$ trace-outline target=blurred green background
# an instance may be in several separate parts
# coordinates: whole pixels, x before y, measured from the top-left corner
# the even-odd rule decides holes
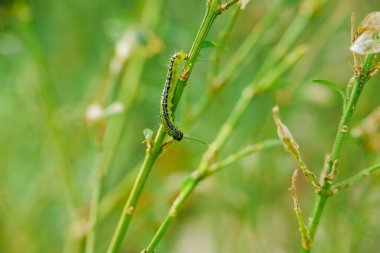
[[[46,0],[26,1],[2,0],[0,7],[0,252],[83,252],[97,154],[106,123],[112,120],[126,122],[121,136],[114,137],[119,143],[105,178],[102,194],[100,222],[97,227],[96,252],[105,252],[136,173],[145,153],[143,129],[157,130],[159,125],[159,103],[169,57],[177,50],[189,51],[203,16],[205,1],[146,0],[50,1]],[[267,252],[273,253],[296,252],[300,249],[299,233],[288,188],[296,165],[291,156],[280,147],[244,159],[204,182],[191,197],[156,252],[194,253]],[[352,75],[350,45],[350,15],[355,11],[358,22],[368,13],[380,9],[380,2],[367,0],[331,0],[316,15],[296,43],[309,45],[308,53],[281,81],[280,88],[260,97],[251,104],[220,157],[225,156],[249,144],[277,136],[270,108],[279,103],[282,118],[298,141],[306,161],[317,174],[322,167],[325,155],[330,151],[341,114],[341,100],[335,92],[311,82],[316,77],[330,80],[345,85]],[[190,116],[207,90],[207,74],[213,48],[203,49],[180,104],[176,120],[183,131],[210,143],[236,102],[243,87],[253,79],[256,71],[288,26],[297,11],[299,1],[289,0],[275,24],[260,37],[258,54],[247,59],[236,79],[230,83],[200,117],[191,120]],[[378,252],[380,239],[380,194],[380,176],[376,175],[333,197],[327,206],[316,238],[314,252]],[[182,141],[171,146],[157,161],[145,188],[126,238],[122,252],[139,253],[151,239],[181,186],[182,180],[197,167],[206,148],[199,143]],[[372,132],[360,138],[348,138],[344,148],[338,181],[380,160],[379,132]],[[256,24],[276,2],[252,0],[240,15],[223,52],[221,65],[225,64]],[[353,119],[354,128],[379,105],[380,80],[378,76],[367,84]],[[116,102],[123,102],[126,112],[95,121],[88,113],[99,105],[107,107]],[[300,201],[306,218],[310,213],[314,197],[311,187],[300,177],[298,188]],[[217,19],[207,38],[217,41],[219,32],[225,26],[231,11],[227,11]],[[120,47],[120,41],[136,43],[129,56],[127,47]],[[114,49],[119,42],[119,51]]]

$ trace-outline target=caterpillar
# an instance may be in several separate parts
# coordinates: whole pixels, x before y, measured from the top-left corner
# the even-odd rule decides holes
[[[165,131],[171,136],[172,136],[174,140],[180,141],[183,137],[183,133],[174,125],[174,118],[173,105],[172,101],[174,96],[174,93],[176,88],[176,84],[178,77],[178,71],[179,63],[183,60],[187,60],[187,53],[179,52],[174,54],[170,57],[170,61],[168,67],[168,71],[161,98],[161,102],[160,111],[161,122],[164,127]]]

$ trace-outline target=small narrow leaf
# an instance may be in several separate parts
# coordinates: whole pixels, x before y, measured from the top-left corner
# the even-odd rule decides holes
[[[202,48],[219,47],[218,46],[218,44],[216,42],[212,41],[204,41],[202,44]]]
[[[184,139],[189,141],[193,141],[203,144],[207,146],[211,145],[205,141],[198,138],[186,135],[186,136],[183,137]]]
[[[338,85],[328,80],[320,79],[314,79],[313,82],[316,83],[323,85],[339,93],[343,100],[343,101],[347,100],[345,98],[345,94],[342,88]]]

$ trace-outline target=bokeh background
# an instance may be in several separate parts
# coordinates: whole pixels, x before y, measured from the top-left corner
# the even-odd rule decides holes
[[[203,16],[206,1],[152,0],[138,1],[134,0],[60,1],[39,0],[23,1],[1,0],[0,6],[0,252],[14,253],[23,252],[83,252],[96,161],[105,127],[112,119],[123,123],[122,135],[114,137],[118,145],[105,146],[112,154],[101,194],[100,221],[97,227],[96,252],[105,252],[132,183],[145,152],[143,129],[157,130],[159,125],[159,103],[169,57],[177,50],[189,50]],[[190,253],[297,252],[300,248],[299,233],[288,188],[296,165],[291,156],[280,147],[245,158],[208,179],[193,193],[156,252]],[[299,143],[306,162],[317,174],[321,170],[325,155],[330,151],[341,114],[341,98],[330,89],[310,82],[314,78],[324,78],[345,85],[352,75],[350,45],[350,15],[355,12],[359,21],[368,13],[380,9],[380,2],[367,0],[331,0],[316,15],[295,44],[308,44],[309,50],[301,61],[282,79],[278,88],[258,98],[251,104],[220,157],[224,157],[247,145],[277,136],[270,108],[279,103],[282,118]],[[258,68],[289,25],[297,11],[300,1],[289,1],[279,15],[277,22],[260,37],[257,53],[242,65],[238,75],[199,117],[191,119],[192,113],[207,90],[208,69],[213,48],[203,49],[180,104],[176,121],[185,132],[209,142],[213,139],[236,102],[243,87],[253,79]],[[380,244],[380,175],[376,174],[335,196],[328,202],[316,239],[314,252],[378,252]],[[161,155],[154,167],[140,201],[122,251],[132,253],[141,251],[151,239],[181,186],[183,179],[196,168],[205,149],[200,143],[183,141],[173,145]],[[353,120],[353,127],[359,127],[355,135],[348,138],[344,148],[338,180],[343,179],[379,160],[380,138],[376,121],[373,129],[364,135],[360,123],[379,106],[380,80],[377,76],[365,88]],[[225,64],[256,24],[276,2],[252,0],[240,15],[223,51],[221,65]],[[310,214],[314,198],[312,188],[300,177],[297,189],[305,218]],[[220,16],[211,30],[208,39],[216,41],[231,12],[227,11]],[[105,111],[100,108],[107,108],[109,117],[98,119]],[[125,111],[117,114],[120,104],[124,105]]]

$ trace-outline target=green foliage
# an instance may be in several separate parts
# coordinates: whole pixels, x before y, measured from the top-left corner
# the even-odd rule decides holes
[[[234,5],[202,21],[206,6],[203,1],[144,0],[55,1],[42,0],[38,1],[3,1],[0,5],[0,196],[0,253],[37,252],[101,253],[107,251],[120,218],[127,217],[128,222],[120,242],[121,252],[133,253],[158,247],[156,252],[277,252],[298,252],[302,247],[296,219],[300,217],[305,244],[310,243],[307,222],[312,210],[316,189],[307,185],[309,179],[319,186],[315,179],[322,170],[324,157],[330,152],[342,114],[341,100],[323,87],[309,84],[317,76],[324,77],[313,81],[339,92],[346,102],[351,87],[343,94],[342,90],[352,76],[350,44],[350,16],[355,10],[358,22],[367,14],[380,8],[378,1],[341,0],[337,1],[250,1],[244,11]],[[374,110],[378,105],[380,90],[377,64],[365,74],[365,84],[348,127],[338,128],[347,132],[339,159],[339,172],[329,191],[333,195],[324,210],[312,244],[313,252],[376,252],[378,248],[380,219],[378,208],[380,184],[379,167],[380,120]],[[174,98],[177,108],[175,120],[187,136],[194,136],[211,144],[207,146],[191,141],[172,142],[160,126],[160,100],[170,55],[181,50],[189,54],[190,59],[185,64]],[[271,117],[271,110],[276,103],[281,109],[281,117],[299,146],[300,153],[295,152],[296,162],[283,150],[276,139],[276,126]],[[288,191],[297,162],[313,177],[298,177],[296,195],[301,211],[294,215],[292,198]],[[359,128],[362,136],[353,138],[348,132]],[[304,3],[316,3],[318,8],[314,10]],[[328,79],[345,85],[339,87]],[[206,24],[197,37],[201,24]]]
[[[212,41],[204,41],[202,44],[202,48],[207,48],[218,47],[218,44],[216,42]]]

